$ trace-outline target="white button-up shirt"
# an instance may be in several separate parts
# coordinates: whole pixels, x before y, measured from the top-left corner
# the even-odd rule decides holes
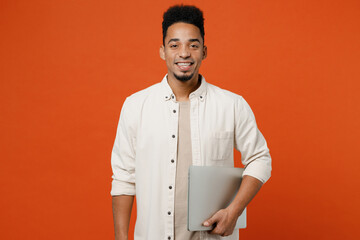
[[[137,218],[135,228],[135,240],[165,240],[174,239],[174,201],[175,189],[168,186],[175,186],[178,126],[178,114],[179,106],[165,76],[161,82],[128,97],[123,104],[112,154],[111,162],[113,171],[113,177],[111,195],[136,195],[137,207]],[[219,88],[206,82],[202,76],[200,88],[190,94],[190,118],[192,157],[193,165],[208,166],[234,166],[233,153],[234,148],[241,152],[241,160],[245,168],[244,175],[250,175],[265,183],[269,179],[271,171],[271,160],[265,139],[259,131],[253,114],[249,106],[241,96]],[[202,232],[201,239],[238,239],[238,232],[236,229],[231,236],[223,237]]]

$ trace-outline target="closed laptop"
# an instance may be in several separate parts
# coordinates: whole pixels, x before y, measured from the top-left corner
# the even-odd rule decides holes
[[[211,166],[190,166],[189,170],[188,193],[188,222],[187,226],[189,231],[205,231],[212,230],[213,226],[206,227],[201,224],[208,219],[219,210],[227,207],[232,201],[238,192],[242,179],[243,169],[241,168]],[[246,208],[238,219],[235,228],[237,229],[242,228],[246,228]]]

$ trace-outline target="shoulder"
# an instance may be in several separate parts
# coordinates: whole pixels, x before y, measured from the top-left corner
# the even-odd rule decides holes
[[[134,93],[127,97],[124,104],[126,103],[126,104],[134,107],[138,105],[142,105],[149,97],[155,96],[159,94],[161,90],[161,83],[157,83],[155,84],[150,86],[144,89]]]
[[[240,95],[236,93],[226,90],[214,85],[208,83],[207,93],[208,95],[208,100],[209,100],[214,104],[228,109],[233,108],[236,114],[243,113],[253,115],[252,111],[249,105],[245,99]]]
[[[223,89],[219,87],[209,83],[207,85],[207,93],[210,98],[213,98],[218,101],[224,101],[227,103],[231,102],[233,103],[237,103],[245,100],[243,98],[242,96],[238,94],[225,89]]]
[[[122,107],[120,119],[122,118],[126,122],[127,126],[131,128],[132,126],[135,130],[138,120],[139,121],[141,117],[141,112],[145,102],[149,99],[149,97],[153,95],[154,97],[160,90],[160,83],[158,83],[139,91],[134,93],[127,97],[124,102]]]

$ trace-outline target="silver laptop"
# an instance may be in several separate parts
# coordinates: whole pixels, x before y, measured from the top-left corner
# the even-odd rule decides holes
[[[188,189],[188,221],[187,227],[189,231],[205,231],[212,230],[214,226],[205,227],[201,224],[208,219],[219,210],[227,207],[231,203],[239,189],[241,183],[243,170],[242,168],[211,166],[190,166],[189,170]],[[246,208],[238,219],[235,228],[237,229],[242,228],[246,228]]]

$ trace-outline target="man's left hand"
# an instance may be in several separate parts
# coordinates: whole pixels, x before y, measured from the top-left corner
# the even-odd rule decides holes
[[[232,234],[234,230],[237,220],[239,215],[238,215],[233,211],[232,211],[228,208],[224,209],[222,209],[217,212],[209,219],[204,222],[203,225],[207,227],[212,225],[216,223],[216,225],[214,229],[210,232],[210,234],[214,234],[222,236],[228,236]]]

